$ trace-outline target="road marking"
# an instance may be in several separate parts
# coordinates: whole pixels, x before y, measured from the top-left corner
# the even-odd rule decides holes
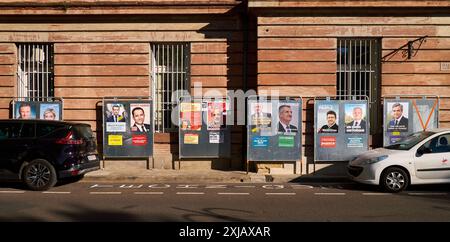
[[[296,195],[296,193],[264,193],[267,195]]]
[[[207,189],[222,189],[227,188],[226,185],[208,185],[204,188]]]
[[[0,193],[8,193],[21,194],[26,192],[24,191],[0,191]]]
[[[122,194],[122,192],[90,192],[90,194],[99,195],[115,195]]]
[[[346,193],[313,193],[316,195],[346,195]]]
[[[294,189],[313,189],[313,186],[309,185],[292,185],[290,186]]]
[[[427,196],[425,195],[432,196],[440,196],[447,195],[447,193],[435,193],[429,192],[431,193],[407,193],[410,195],[416,195],[420,196],[423,195]]]
[[[362,195],[374,196],[378,196],[393,195],[390,193],[362,193]]]
[[[175,194],[180,195],[202,195],[206,193],[202,192],[178,192]]]
[[[109,185],[97,184],[93,184],[95,185],[91,185],[89,188],[89,189],[96,188],[111,188],[115,185]]]
[[[161,195],[165,193],[163,192],[134,192],[134,194],[141,195]]]
[[[48,194],[69,194],[72,192],[66,191],[45,191],[41,193]]]
[[[255,186],[253,185],[237,185],[233,187],[237,188],[255,188]]]
[[[221,193],[216,193],[219,195],[250,195],[250,193],[235,193],[229,192],[231,193],[223,192]]]
[[[267,189],[283,189],[284,187],[284,185],[263,185],[262,188]]]

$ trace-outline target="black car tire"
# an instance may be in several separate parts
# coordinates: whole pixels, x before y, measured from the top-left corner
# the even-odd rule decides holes
[[[382,173],[380,180],[380,185],[384,190],[388,192],[395,193],[405,190],[406,188],[409,184],[409,177],[406,171],[403,169],[396,167],[392,167],[387,169]]]
[[[23,172],[22,179],[29,189],[36,191],[44,191],[49,189],[55,185],[57,181],[56,171],[52,165],[48,161],[41,159],[37,159],[32,161],[25,167]]]

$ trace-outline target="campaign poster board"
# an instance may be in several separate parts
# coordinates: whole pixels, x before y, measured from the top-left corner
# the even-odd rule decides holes
[[[347,161],[362,153],[368,149],[369,127],[369,117],[367,100],[334,100],[328,99],[326,100],[315,100],[314,110],[315,144],[314,149],[315,161]]]
[[[228,100],[223,98],[191,98],[180,99],[178,107],[179,113],[179,158],[229,158],[231,155],[231,136],[230,127],[226,125],[226,120],[230,113],[230,104]]]
[[[13,101],[13,119],[33,119],[54,120],[61,121],[63,117],[62,116],[62,101],[54,101],[50,102],[44,101]]]
[[[438,128],[438,121],[439,99],[399,99],[384,99],[384,146],[394,144],[404,137],[416,132]]]
[[[247,160],[252,161],[296,161],[301,160],[302,115],[302,101],[300,98],[294,99],[290,98],[282,99],[262,99],[255,96],[248,98],[247,107]]]
[[[115,99],[104,99],[103,104],[103,154],[105,157],[118,158],[122,157],[145,158],[153,156],[153,112],[152,101],[148,99],[127,100]]]

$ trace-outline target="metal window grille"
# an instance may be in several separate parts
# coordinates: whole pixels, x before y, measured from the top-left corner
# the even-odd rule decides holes
[[[369,97],[369,101],[371,128],[371,133],[378,129],[380,125],[378,112],[380,109],[380,84],[379,80],[380,72],[380,43],[379,39],[371,38],[343,38],[337,40],[337,95],[341,100],[350,99],[352,95],[358,99],[362,99],[363,95]]]
[[[54,97],[54,72],[53,49],[53,44],[46,44],[29,43],[25,44],[17,44],[18,61],[17,70],[17,96],[27,98],[34,101],[44,101],[46,97]]]
[[[189,78],[190,55],[188,43],[159,43],[151,45],[152,56],[151,56],[154,99],[155,121],[155,132],[173,132],[177,131],[177,127],[171,122],[171,113],[179,98],[178,94],[172,101],[172,93],[179,93],[174,91],[181,90],[190,90]]]

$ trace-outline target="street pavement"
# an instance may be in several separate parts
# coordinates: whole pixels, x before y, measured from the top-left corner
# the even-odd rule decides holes
[[[28,191],[18,183],[0,183],[0,221],[138,221],[161,222],[271,222],[332,221],[450,221],[450,185],[413,186],[406,191],[397,194],[381,193],[377,187],[362,185],[347,181],[337,182],[316,181],[304,182],[265,182],[251,183],[245,182],[223,183],[195,182],[182,183],[166,182],[95,181],[88,179],[77,182],[66,181],[45,192]]]

